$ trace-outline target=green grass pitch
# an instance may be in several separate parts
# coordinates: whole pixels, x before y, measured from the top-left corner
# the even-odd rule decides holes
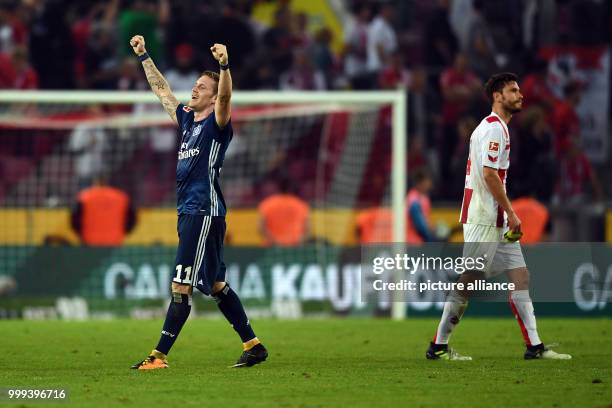
[[[612,326],[609,319],[539,319],[539,330],[545,341],[561,343],[557,350],[574,355],[572,361],[524,361],[519,327],[512,319],[488,319],[466,318],[457,329],[451,345],[475,359],[470,362],[426,361],[424,353],[438,319],[415,319],[403,321],[346,319],[287,321],[263,320],[254,322],[254,328],[270,351],[269,361],[249,369],[229,369],[241,352],[240,340],[224,321],[195,319],[188,322],[170,355],[171,369],[143,372],[128,369],[130,365],[145,356],[157,340],[162,321],[133,321],[127,320],[78,322],[36,321],[1,321],[0,387],[33,388],[64,388],[69,390],[69,401],[61,403],[20,402],[14,406],[145,407],[331,407],[388,406],[429,407],[612,407]],[[4,401],[0,406],[13,406]]]

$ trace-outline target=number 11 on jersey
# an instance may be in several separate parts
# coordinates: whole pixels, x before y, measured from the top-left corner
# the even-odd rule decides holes
[[[192,282],[192,266],[188,266],[184,268],[183,269],[183,265],[177,265],[176,268],[176,275],[173,279],[173,283],[174,282],[181,284],[191,284]],[[184,270],[184,278],[181,278],[182,273]]]

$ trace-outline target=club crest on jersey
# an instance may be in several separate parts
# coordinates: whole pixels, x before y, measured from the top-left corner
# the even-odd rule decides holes
[[[196,126],[193,130],[193,135],[194,137],[199,135],[202,129],[202,125],[200,125]]]

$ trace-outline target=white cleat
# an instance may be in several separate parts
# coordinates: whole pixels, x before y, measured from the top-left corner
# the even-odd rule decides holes
[[[454,361],[471,361],[473,357],[469,356],[461,355],[453,349],[450,349],[449,352],[449,360]]]
[[[473,357],[461,355],[453,349],[446,346],[445,348],[441,348],[442,346],[430,343],[430,346],[426,353],[426,358],[430,360],[439,360],[462,361],[471,361]]]
[[[562,354],[546,348],[542,345],[539,349],[531,350],[527,349],[523,357],[527,360],[537,359],[558,360],[569,360],[573,357],[568,354]]]
[[[548,349],[541,353],[541,359],[558,360],[568,360],[572,359],[572,355],[566,354],[558,353],[552,350]]]

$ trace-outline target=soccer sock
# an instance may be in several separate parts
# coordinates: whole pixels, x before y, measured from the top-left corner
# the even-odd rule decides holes
[[[167,313],[160,339],[155,350],[166,355],[168,354],[180,332],[190,313],[192,301],[191,295],[177,293],[173,293],[172,298]]]
[[[450,335],[452,331],[459,322],[463,315],[468,304],[468,300],[456,292],[450,292],[445,303],[441,319],[435,336],[433,340],[433,344],[446,345],[448,344]]]
[[[237,294],[226,284],[222,290],[213,295],[219,309],[241,338],[246,351],[259,343],[252,329],[243,307]]]
[[[542,343],[539,337],[537,330],[536,320],[534,312],[534,308],[528,290],[516,290],[511,292],[509,299],[510,306],[519,324],[525,342],[528,347],[536,346]]]

